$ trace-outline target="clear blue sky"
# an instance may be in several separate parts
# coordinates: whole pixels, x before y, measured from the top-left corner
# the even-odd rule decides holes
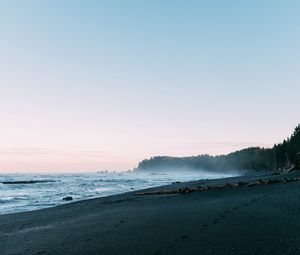
[[[269,146],[287,137],[299,121],[300,99],[300,1],[255,0],[251,1],[183,1],[169,0],[133,1],[127,0],[113,1],[19,1],[1,0],[0,8],[0,171],[79,171],[105,169],[126,169],[134,167],[140,160],[155,155],[195,155],[204,153],[221,154],[252,145]]]

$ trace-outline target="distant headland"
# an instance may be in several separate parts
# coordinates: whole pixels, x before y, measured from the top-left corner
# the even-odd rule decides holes
[[[271,148],[252,147],[240,150],[226,155],[212,156],[207,154],[187,157],[179,157],[157,156],[141,161],[135,170],[148,171],[188,170],[207,170],[209,171],[228,170],[287,170],[300,169],[300,123],[295,129],[292,135],[281,143],[275,145]]]

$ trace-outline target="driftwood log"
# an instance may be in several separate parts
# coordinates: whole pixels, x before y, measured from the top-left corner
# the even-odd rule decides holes
[[[245,182],[229,183],[221,184],[213,186],[205,186],[187,187],[176,189],[170,189],[154,191],[142,192],[136,193],[136,195],[158,195],[177,194],[188,194],[192,192],[198,192],[205,191],[213,189],[217,190],[218,189],[232,188],[245,187],[247,188],[262,185],[274,184],[279,183],[286,183],[296,181],[300,181],[300,177],[296,177],[294,178],[270,179],[263,180],[259,179],[246,183]]]

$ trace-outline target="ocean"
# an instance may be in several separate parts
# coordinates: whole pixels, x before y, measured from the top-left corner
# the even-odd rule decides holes
[[[107,196],[141,189],[169,184],[179,181],[180,182],[204,179],[212,179],[230,177],[238,175],[238,173],[211,173],[200,171],[181,173],[176,172],[160,173],[153,173],[133,171],[134,172],[111,172],[60,174],[0,174],[0,214],[14,213],[39,209],[60,205],[69,202],[62,199],[65,197],[70,196],[74,199],[70,202],[93,198]],[[34,181],[31,183],[25,183],[11,184],[11,182],[17,182]]]

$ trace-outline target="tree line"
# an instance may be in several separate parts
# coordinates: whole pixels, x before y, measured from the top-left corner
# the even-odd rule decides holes
[[[187,169],[192,170],[264,170],[281,170],[295,167],[295,168],[300,169],[300,123],[295,129],[292,135],[281,143],[275,145],[271,148],[252,147],[237,151],[226,155],[212,156],[207,154],[203,155],[188,157],[176,157],[158,156],[146,159],[139,163],[137,170],[163,171],[170,170],[183,170]]]

